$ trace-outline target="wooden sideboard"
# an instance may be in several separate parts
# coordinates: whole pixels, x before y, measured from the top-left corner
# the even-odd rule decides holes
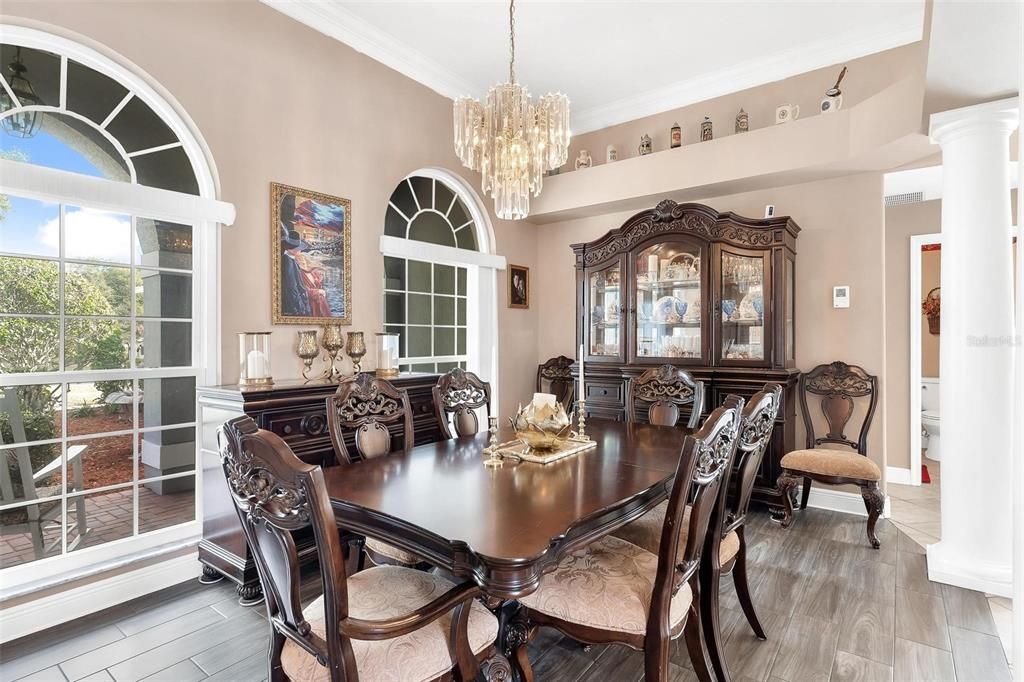
[[[244,414],[254,419],[259,427],[280,435],[302,461],[327,467],[336,463],[327,423],[325,399],[336,391],[338,385],[332,382],[291,380],[263,387],[234,385],[198,388],[197,392],[201,429],[201,454],[203,485],[203,537],[199,545],[199,558],[203,565],[203,578],[209,582],[226,576],[238,585],[238,593],[243,603],[255,603],[262,598],[258,575],[225,483],[217,445],[217,429],[228,419]],[[439,378],[437,374],[405,373],[391,382],[409,393],[412,410],[416,445],[440,441],[443,437],[434,412],[431,391]],[[299,547],[301,560],[316,560],[316,550],[311,537]],[[391,428],[394,447],[402,447],[403,434],[397,426]],[[345,444],[352,446],[348,435]]]

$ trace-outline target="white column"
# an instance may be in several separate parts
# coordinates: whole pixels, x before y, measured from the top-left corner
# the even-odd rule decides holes
[[[1012,592],[1012,544],[1011,449],[1014,351],[1011,339],[1014,331],[1009,180],[1009,137],[1019,120],[1016,98],[934,114],[931,118],[931,139],[942,147],[943,163],[941,290],[940,406],[943,447],[941,486],[941,542],[928,547],[928,567],[931,580],[1006,596]]]

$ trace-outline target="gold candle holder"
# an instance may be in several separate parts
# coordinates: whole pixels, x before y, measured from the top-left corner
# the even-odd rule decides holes
[[[586,417],[585,408],[585,400],[581,398],[577,401],[578,419],[578,430],[575,436],[575,440],[586,441],[590,441],[591,439],[585,432]]]
[[[346,352],[352,360],[353,364],[354,373],[358,375],[361,371],[361,358],[366,354],[363,332],[348,332],[347,339]]]
[[[298,330],[297,353],[298,357],[303,360],[303,369],[301,373],[302,377],[307,381],[311,380],[309,373],[311,370],[313,362],[319,355],[319,347],[316,330]]]
[[[488,446],[484,449],[483,454],[489,456],[484,461],[484,467],[493,468],[501,467],[503,464],[502,460],[498,454],[498,440],[497,436],[498,428],[498,421],[496,416],[488,416],[490,437]]]
[[[322,377],[322,378],[332,381],[339,381],[343,373],[336,366],[337,356],[344,346],[344,338],[341,330],[341,326],[337,324],[330,324],[324,326],[321,338],[321,344],[327,353],[329,360],[329,364]]]

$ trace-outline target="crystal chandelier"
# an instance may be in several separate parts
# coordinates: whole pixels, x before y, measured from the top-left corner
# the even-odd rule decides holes
[[[535,106],[527,89],[516,82],[514,67],[515,53],[514,0],[511,0],[509,9],[510,43],[509,81],[490,88],[485,105],[470,97],[459,98],[454,103],[454,136],[456,152],[464,166],[482,174],[482,189],[494,199],[496,214],[499,218],[513,220],[525,218],[529,213],[531,192],[535,197],[541,193],[544,173],[566,163],[571,133],[569,127],[569,99],[561,93],[543,95]]]

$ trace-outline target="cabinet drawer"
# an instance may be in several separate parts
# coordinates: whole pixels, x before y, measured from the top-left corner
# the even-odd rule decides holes
[[[585,385],[586,391],[586,398],[587,404],[597,403],[621,406],[624,404],[624,387],[622,382],[600,381],[587,381]]]
[[[619,422],[625,421],[625,412],[623,409],[609,406],[593,406],[588,402],[586,407],[586,411],[589,418],[606,419]]]
[[[325,409],[317,410],[307,410],[299,412],[268,413],[264,415],[265,423],[263,427],[279,436],[291,445],[295,442],[310,438],[321,437],[329,437],[329,433]]]

